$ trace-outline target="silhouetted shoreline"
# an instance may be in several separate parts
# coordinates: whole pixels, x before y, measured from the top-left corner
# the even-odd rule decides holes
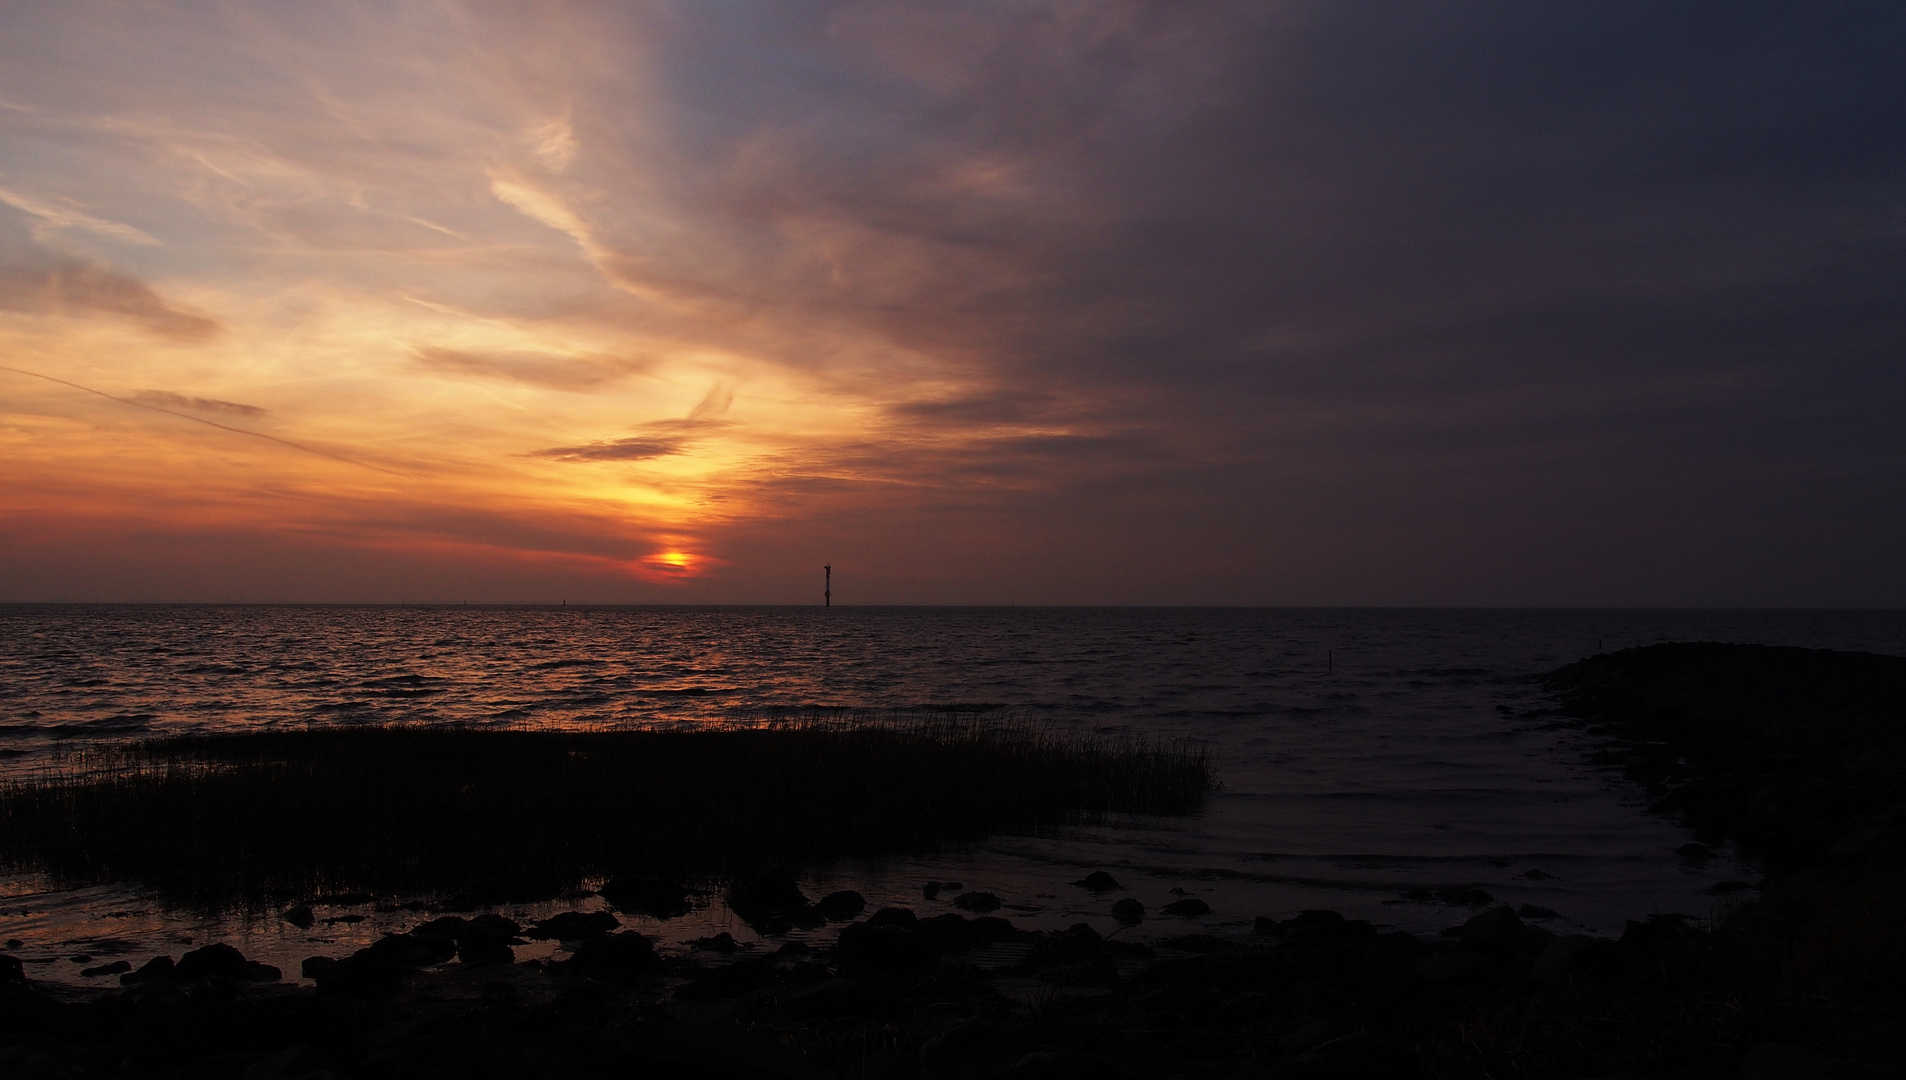
[[[1196,933],[1197,906],[1182,909],[1187,933],[1139,946],[1085,927],[1035,934],[980,909],[934,915],[896,906],[866,915],[849,895],[807,896],[800,877],[781,870],[735,880],[729,904],[763,930],[802,918],[840,926],[832,948],[706,939],[686,956],[663,956],[608,915],[521,926],[495,916],[437,914],[350,956],[307,961],[316,990],[286,988],[230,950],[205,949],[123,974],[123,990],[93,997],[7,983],[5,1062],[23,1076],[641,1076],[920,1080],[1299,1077],[1890,1076],[1903,1058],[1901,966],[1906,960],[1906,912],[1890,822],[1901,773],[1887,753],[1899,732],[1897,658],[1704,645],[1636,648],[1572,664],[1548,677],[1565,710],[1610,742],[1603,759],[1662,789],[1658,810],[1685,814],[1710,843],[1767,843],[1770,875],[1761,898],[1735,904],[1712,922],[1667,914],[1632,923],[1618,941],[1552,934],[1505,906],[1482,912],[1437,938],[1392,933],[1324,911],[1259,920],[1248,942]],[[511,963],[510,943],[547,934],[568,939],[558,961]],[[655,911],[654,883],[608,896],[611,907]],[[1073,888],[1113,897],[1122,887],[1114,872],[1084,876]],[[1799,794],[1832,789],[1845,798],[1821,803]]]

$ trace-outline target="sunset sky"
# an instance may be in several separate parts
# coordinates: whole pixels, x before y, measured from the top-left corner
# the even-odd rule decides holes
[[[818,603],[825,562],[839,603],[1900,605],[1906,601],[1906,14],[1900,4],[1197,2],[94,3],[0,4],[0,599]]]

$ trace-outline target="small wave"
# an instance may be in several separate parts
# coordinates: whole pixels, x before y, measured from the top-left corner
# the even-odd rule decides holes
[[[146,713],[116,715],[99,719],[77,721],[48,726],[45,731],[56,734],[73,733],[84,734],[104,732],[124,732],[146,730],[157,715]]]
[[[366,687],[415,686],[431,682],[445,681],[438,677],[406,673],[406,674],[375,679],[367,680],[359,685]]]

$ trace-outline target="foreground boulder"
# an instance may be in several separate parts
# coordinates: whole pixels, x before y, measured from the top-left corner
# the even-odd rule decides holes
[[[388,935],[369,946],[341,959],[318,956],[307,958],[301,966],[301,974],[315,982],[319,991],[354,997],[380,997],[395,993],[408,973],[420,968],[447,962],[456,956],[459,944],[449,937],[405,933]]]
[[[610,981],[624,980],[659,970],[661,962],[648,938],[634,931],[597,936],[584,941],[577,947],[566,966],[572,973],[586,977]]]
[[[246,959],[236,948],[220,943],[214,943],[184,954],[173,969],[172,976],[182,982],[195,982],[213,979],[232,981],[278,981],[283,973],[276,967]]]

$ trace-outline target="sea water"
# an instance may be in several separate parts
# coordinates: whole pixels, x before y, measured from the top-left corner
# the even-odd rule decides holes
[[[1654,912],[1708,913],[1756,870],[1740,852],[1694,862],[1676,853],[1691,838],[1670,820],[1644,813],[1648,795],[1588,760],[1594,739],[1559,719],[1536,677],[1582,656],[1665,640],[1722,640],[1906,654],[1906,612],[665,607],[125,606],[0,605],[0,777],[24,778],[48,766],[61,746],[165,734],[333,724],[402,723],[591,728],[737,723],[822,710],[897,712],[950,709],[1034,719],[1058,730],[1200,741],[1214,753],[1221,785],[1197,816],[1132,820],[1034,837],[1002,837],[925,856],[803,867],[809,893],[854,887],[871,901],[937,914],[958,892],[927,900],[921,886],[931,879],[997,894],[1020,925],[1045,929],[1081,922],[1137,940],[1248,933],[1253,919],[1321,907],[1421,934],[1459,922],[1477,910],[1456,902],[1408,900],[1413,891],[1488,893],[1495,901],[1552,910],[1551,930],[1607,934]],[[338,955],[425,917],[397,899],[318,911],[319,925],[302,931],[268,913],[185,911],[131,882],[68,890],[25,873],[0,880],[0,937],[37,978],[85,985],[87,965],[172,953],[218,939],[294,973],[303,955]],[[670,947],[723,930],[754,941],[709,882],[696,913],[667,922],[625,919]],[[500,909],[523,920],[602,903],[582,896]],[[1112,901],[1129,894],[1153,912],[1141,926],[1122,930],[1108,916]],[[1195,921],[1158,915],[1162,905],[1189,895],[1207,901],[1213,913]],[[1110,871],[1124,888],[1098,897],[1070,884],[1094,868]],[[518,949],[524,959],[556,947]]]

